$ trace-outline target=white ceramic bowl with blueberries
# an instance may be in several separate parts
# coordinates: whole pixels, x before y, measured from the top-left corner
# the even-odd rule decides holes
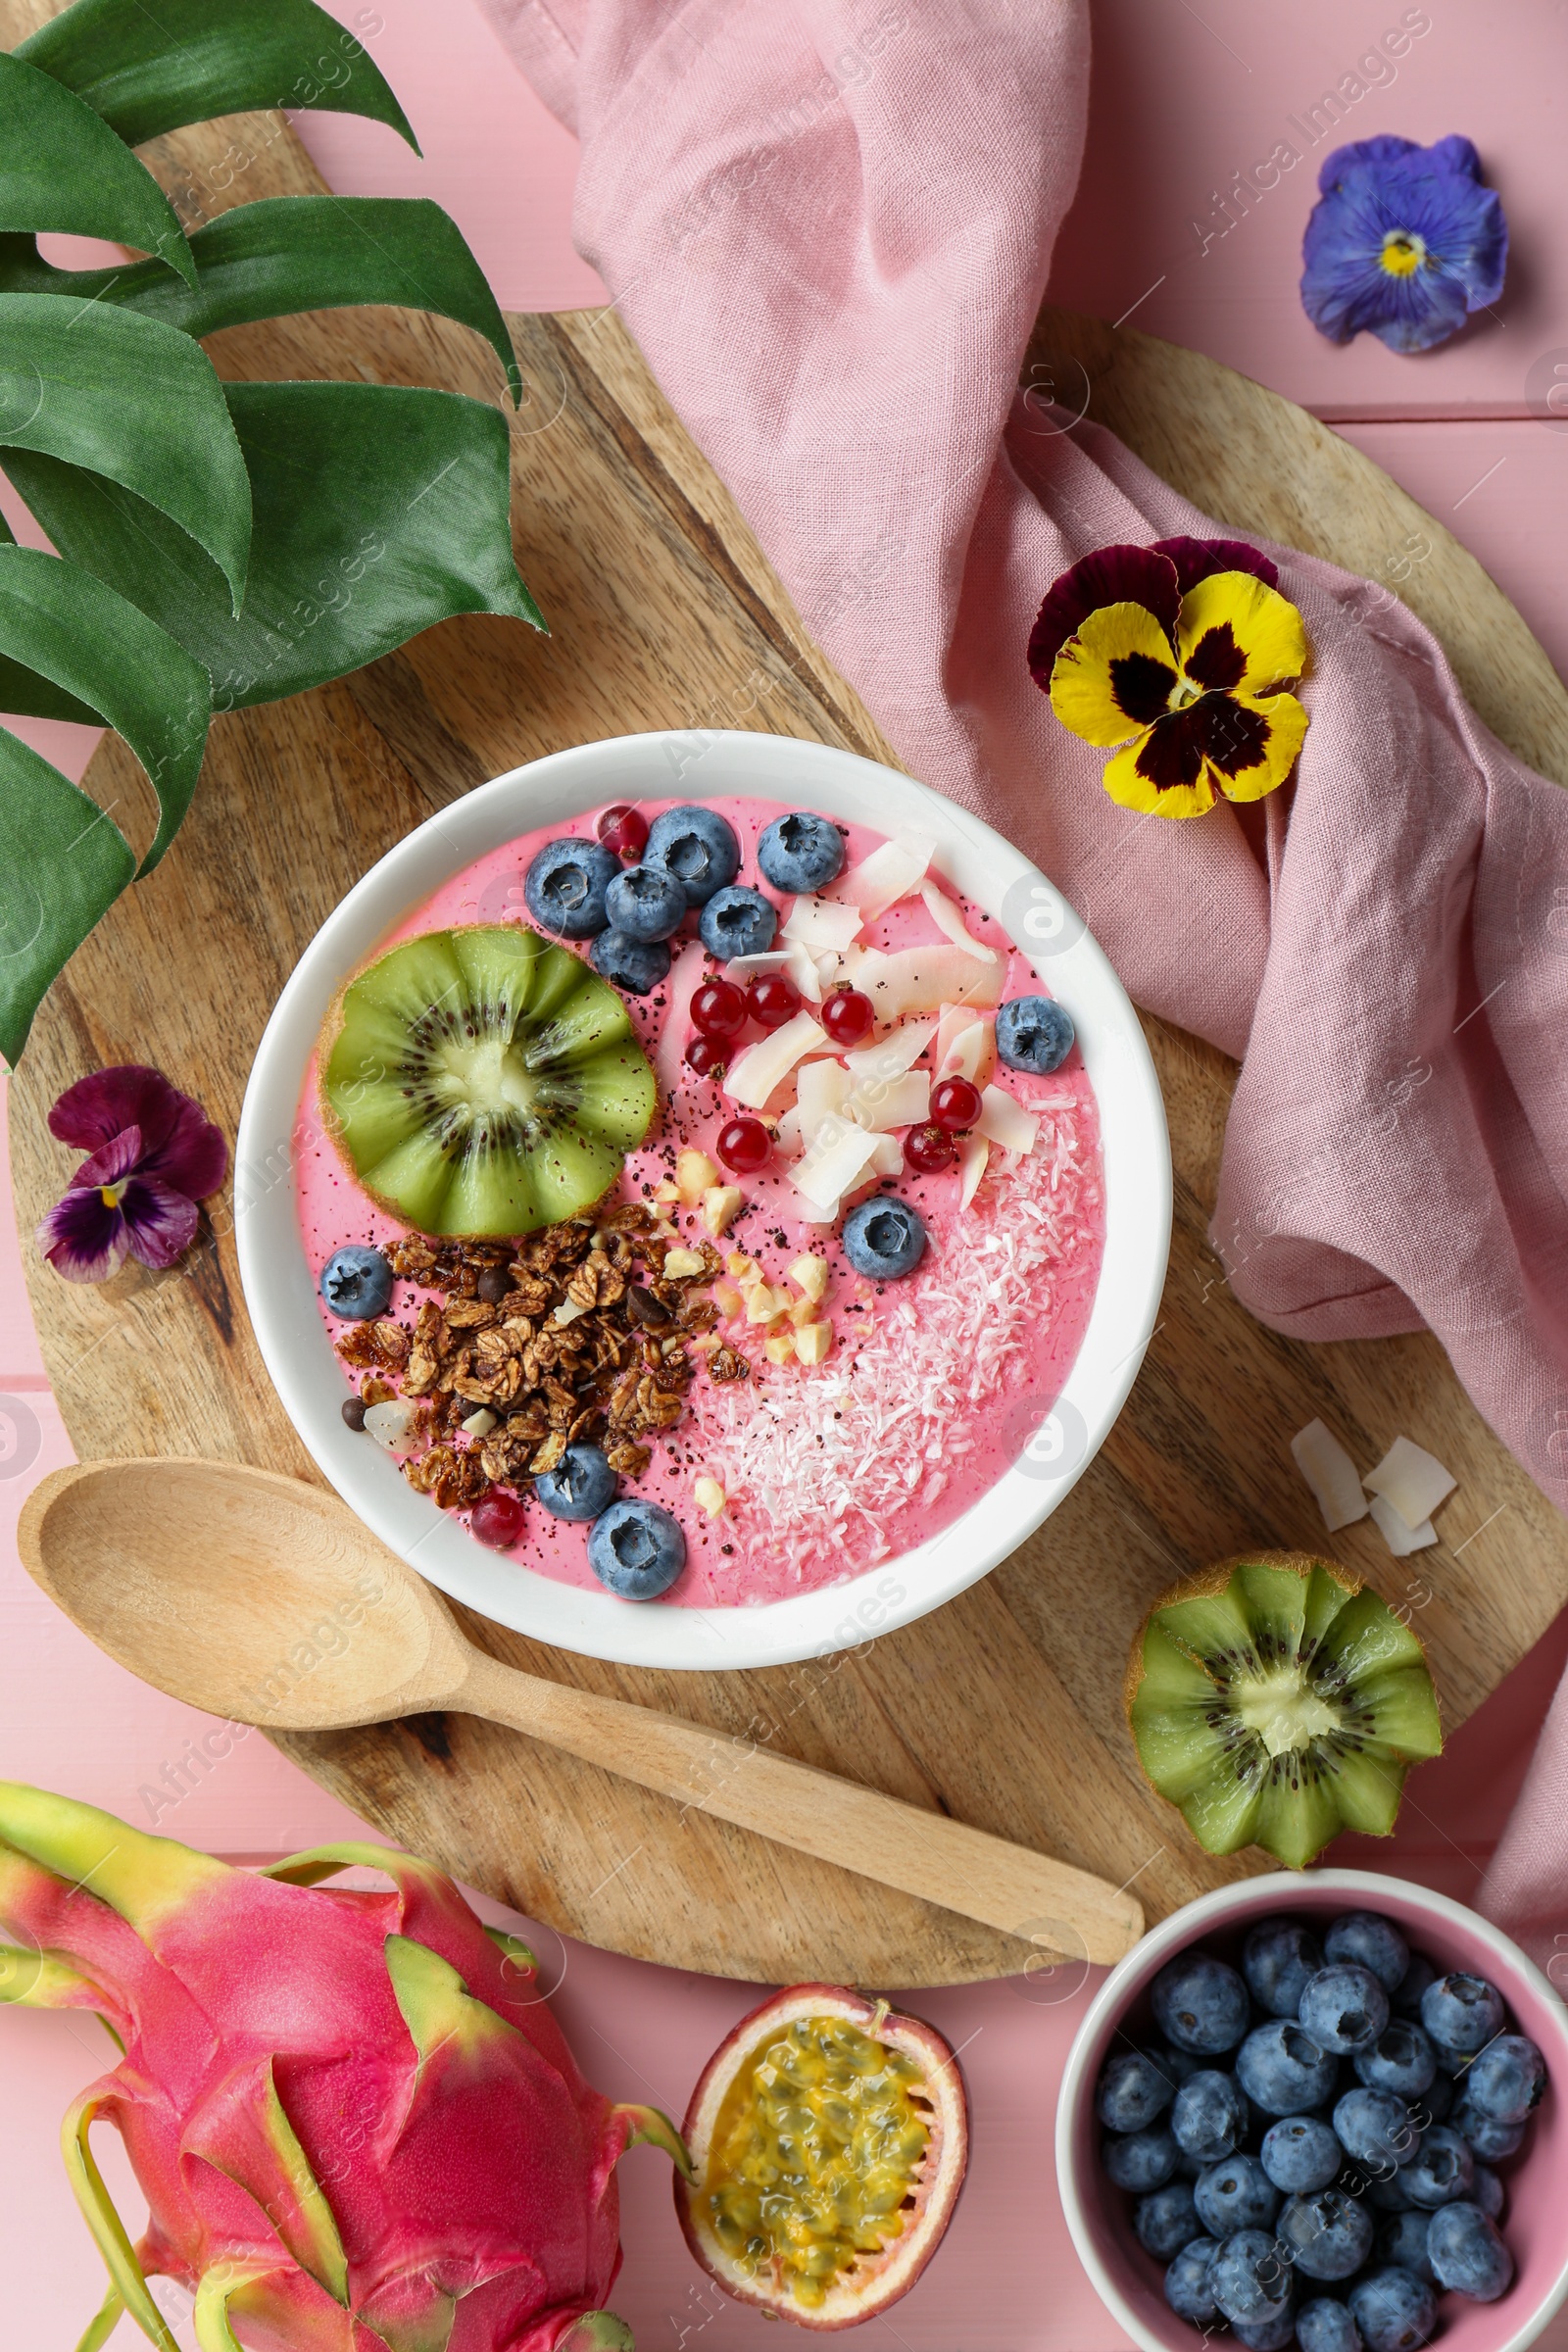
[[[1188,2352],[1216,2333],[1255,2352],[1411,2352],[1431,2341],[1455,2352],[1523,2352],[1568,2297],[1568,2012],[1549,1984],[1510,1939],[1466,1907],[1408,1882],[1364,1872],[1326,1871],[1257,1878],[1200,1898],[1152,1931],[1107,1978],[1076,2036],[1063,2081],[1055,2134],[1058,2179],[1072,2239],[1103,2302],[1145,2352]]]
[[[1104,1441],[1132,1386],[1159,1309],[1172,1212],[1169,1152],[1160,1090],[1137,1016],[1102,951],[1045,875],[981,820],[916,781],[840,750],[774,735],[717,732],[698,737],[659,733],[588,743],[539,760],[475,789],[408,835],[349,892],[302,955],[266,1028],[246,1093],[235,1153],[236,1239],[243,1289],[262,1354],[287,1414],[321,1473],[381,1540],[446,1593],[497,1622],[571,1651],[616,1661],[688,1670],[754,1668],[830,1653],[914,1620],[958,1593],[1014,1551],[1063,1500]],[[915,827],[937,840],[936,870],[995,917],[1049,978],[1051,993],[1071,1017],[1100,1112],[1107,1219],[1098,1287],[1083,1343],[1049,1421],[1029,1438],[1020,1461],[940,1533],[859,1577],[762,1605],[723,1608],[640,1606],[519,1567],[412,1490],[390,1453],[343,1425],[344,1376],[318,1307],[290,1177],[296,1152],[313,1142],[298,1130],[300,1096],[322,1022],[339,990],[404,917],[473,860],[537,828],[573,823],[612,803],[667,800],[673,790],[689,799],[745,794],[881,830]]]

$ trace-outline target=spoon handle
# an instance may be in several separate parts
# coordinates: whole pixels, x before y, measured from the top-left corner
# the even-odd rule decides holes
[[[641,1707],[529,1676],[474,1651],[468,1680],[448,1703],[506,1726],[692,1807],[1013,1936],[1038,1951],[1104,1965],[1122,1958],[1143,1933],[1143,1912],[1135,1897],[1092,1874],[721,1733]]]

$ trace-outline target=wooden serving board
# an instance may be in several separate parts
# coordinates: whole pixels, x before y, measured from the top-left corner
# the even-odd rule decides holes
[[[1568,1595],[1568,1530],[1475,1415],[1430,1338],[1310,1348],[1270,1335],[1236,1306],[1205,1239],[1233,1068],[1209,1048],[1151,1020],[1176,1160],[1176,1228],[1162,1317],[1133,1397],[1092,1470],[1034,1541],[958,1601],[851,1658],[741,1675],[650,1673],[557,1653],[479,1620],[469,1628],[498,1657],[736,1733],[1129,1883],[1154,1918],[1265,1858],[1210,1862],[1141,1780],[1121,1710],[1122,1668],[1142,1612],[1183,1571],[1250,1544],[1318,1547],[1322,1529],[1286,1450],[1289,1435],[1318,1414],[1368,1463],[1399,1430],[1434,1448],[1461,1480],[1438,1548],[1396,1564],[1367,1523],[1335,1540],[1339,1554],[1419,1614],[1450,1725],[1467,1715],[1544,1631]],[[345,890],[406,830],[491,774],[576,741],[642,729],[754,727],[824,741],[899,763],[864,710],[812,645],[731,500],[684,434],[613,312],[512,319],[529,399],[513,431],[519,557],[554,635],[485,618],[444,625],[359,675],[289,703],[219,720],[193,814],[161,869],[122,900],[50,995],[14,1090],[13,1148],[24,1233],[60,1191],[74,1161],[46,1133],[46,1108],[62,1087],[100,1063],[159,1063],[233,1135],[256,1040],[292,963]],[[385,1833],[563,1932],[641,1957],[751,1980],[825,1977],[869,1985],[954,1983],[1019,1971],[1034,1922],[1007,1937],[779,1848],[479,1722],[451,1716],[276,1743]],[[1434,623],[1483,715],[1537,765],[1568,782],[1568,699],[1517,614],[1464,552],[1375,467],[1298,410],[1204,359],[1081,318],[1046,315],[1030,365],[1070,399],[1069,369],[1083,368],[1096,415],[1213,515],[1386,576],[1419,545],[1399,591]],[[28,1253],[33,1303],[55,1390],[78,1451],[215,1454],[315,1476],[262,1371],[239,1292],[225,1198],[185,1266],[161,1278],[132,1265],[101,1289],[68,1287]],[[494,361],[462,331],[397,313],[359,312],[228,332],[212,349],[227,376],[318,374],[445,383],[498,399]],[[279,119],[248,118],[160,143],[156,164],[184,206],[320,186]],[[88,788],[146,825],[149,805],[134,760],[111,739],[89,769]],[[13,39],[32,19],[12,0]]]

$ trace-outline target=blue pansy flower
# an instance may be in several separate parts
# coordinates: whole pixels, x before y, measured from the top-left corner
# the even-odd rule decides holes
[[[1329,338],[1344,344],[1364,328],[1401,353],[1428,350],[1455,334],[1470,313],[1498,299],[1507,257],[1507,225],[1498,195],[1482,184],[1480,160],[1472,141],[1454,134],[1425,148],[1399,136],[1384,135],[1340,147],[1325,160],[1319,175],[1320,196],[1304,230],[1301,298],[1309,318]]]

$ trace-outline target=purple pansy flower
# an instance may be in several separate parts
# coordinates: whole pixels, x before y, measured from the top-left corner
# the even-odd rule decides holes
[[[1301,298],[1308,317],[1324,334],[1343,344],[1365,328],[1397,352],[1425,351],[1452,336],[1472,312],[1499,299],[1504,276],[1509,235],[1499,197],[1482,184],[1480,157],[1470,140],[1454,134],[1427,148],[1400,137],[1383,135],[1338,148],[1324,161],[1319,176],[1320,197],[1304,233]]]
[[[65,1279],[80,1282],[102,1281],[117,1270],[128,1252],[159,1271],[174,1263],[196,1235],[199,1202],[220,1188],[228,1167],[228,1152],[223,1137],[195,1101],[177,1090],[156,1068],[123,1064],[101,1070],[75,1083],[59,1098],[48,1117],[49,1130],[61,1141],[90,1152],[62,1200],[37,1226],[36,1240],[41,1251]]]

